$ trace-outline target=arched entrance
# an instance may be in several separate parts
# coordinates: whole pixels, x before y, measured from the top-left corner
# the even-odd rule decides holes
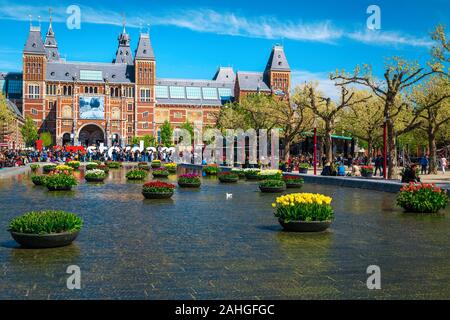
[[[82,127],[79,132],[78,139],[81,145],[86,146],[98,145],[101,143],[105,143],[105,135],[103,129],[98,126],[94,124],[89,124]]]
[[[71,137],[70,133],[64,133],[62,137],[62,142],[63,146],[68,145],[72,144],[71,143]]]

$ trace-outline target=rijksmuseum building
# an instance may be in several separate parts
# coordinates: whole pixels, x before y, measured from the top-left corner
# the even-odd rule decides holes
[[[118,44],[114,60],[109,63],[67,61],[60,56],[56,35],[50,22],[44,41],[39,27],[31,26],[23,51],[23,73],[2,74],[1,79],[3,88],[7,98],[15,104],[24,118],[28,116],[33,119],[41,132],[47,131],[52,133],[56,144],[92,145],[103,142],[107,145],[118,144],[122,146],[129,144],[132,137],[137,136],[152,135],[158,138],[160,127],[167,119],[175,129],[188,120],[195,127],[213,126],[219,109],[229,102],[237,101],[246,94],[257,92],[276,95],[288,99],[290,88],[290,69],[282,46],[273,46],[264,72],[236,72],[230,67],[219,67],[211,80],[181,79],[165,79],[156,77],[157,60],[154,53],[149,33],[141,32],[138,40],[136,50],[132,50],[131,39],[124,26],[122,33],[118,37]]]

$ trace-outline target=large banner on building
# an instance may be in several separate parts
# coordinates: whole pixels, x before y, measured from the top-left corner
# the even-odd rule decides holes
[[[104,120],[104,97],[92,97],[80,96],[79,101],[80,119],[99,120]]]

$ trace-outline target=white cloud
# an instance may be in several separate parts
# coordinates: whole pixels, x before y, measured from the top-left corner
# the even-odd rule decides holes
[[[249,18],[230,12],[219,12],[209,9],[186,10],[176,9],[178,10],[155,14],[143,11],[129,14],[127,18],[127,26],[137,28],[141,26],[146,27],[147,22],[156,25],[174,26],[191,30],[198,32],[213,33],[225,35],[272,39],[287,39],[297,41],[309,41],[329,43],[334,43],[338,40],[344,38],[370,45],[403,45],[419,47],[428,47],[433,43],[426,39],[391,31],[372,31],[365,29],[361,31],[346,31],[333,25],[331,21],[324,21],[312,23],[306,23],[301,21],[281,20],[274,17],[262,16]],[[15,5],[0,3],[0,19],[28,20],[28,15],[32,14],[35,21],[39,15],[47,21],[48,9],[44,7],[28,5]],[[122,18],[120,13],[105,9],[81,6],[81,15],[82,23],[88,23],[118,25],[122,25]],[[65,12],[66,8],[61,6],[53,9],[54,22],[64,22],[68,16]]]

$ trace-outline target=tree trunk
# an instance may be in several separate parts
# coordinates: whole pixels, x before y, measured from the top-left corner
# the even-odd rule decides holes
[[[332,131],[329,125],[326,125],[324,139],[324,143],[326,155],[326,161],[331,163],[330,164],[334,163],[333,162],[333,158],[332,141],[331,133]]]
[[[290,148],[291,144],[290,139],[285,137],[284,142],[283,153],[284,157],[284,161],[287,162],[290,156]]]
[[[397,160],[396,139],[396,135],[394,125],[392,121],[392,119],[388,119],[387,122],[387,145],[388,167],[387,178],[389,179],[393,179],[397,178]]]
[[[373,142],[371,138],[369,138],[368,141],[368,149],[367,151],[369,162],[371,158],[372,160],[373,150]]]
[[[436,138],[434,133],[431,127],[428,131],[429,149],[429,168],[428,173],[431,174],[437,174],[437,169],[436,164],[437,160],[436,143]]]

